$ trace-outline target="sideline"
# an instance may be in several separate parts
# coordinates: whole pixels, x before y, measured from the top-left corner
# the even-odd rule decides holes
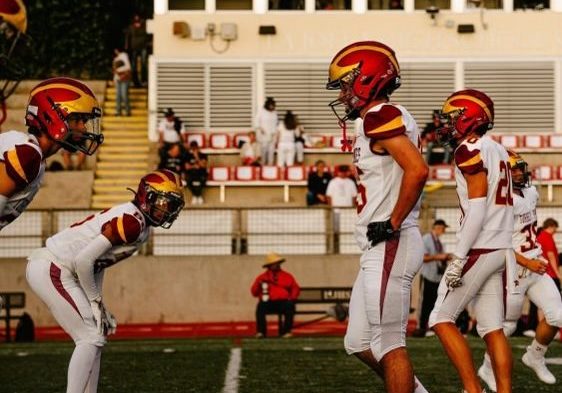
[[[222,393],[238,393],[239,377],[242,355],[242,349],[238,347],[231,349],[230,359],[228,365],[225,378],[225,383],[223,388]]]

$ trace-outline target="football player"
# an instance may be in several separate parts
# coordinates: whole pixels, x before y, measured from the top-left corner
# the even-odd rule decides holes
[[[548,384],[554,384],[557,378],[546,368],[544,356],[557,331],[562,327],[562,301],[559,293],[552,279],[545,274],[548,262],[542,258],[541,246],[536,242],[537,224],[536,206],[538,201],[538,194],[536,188],[530,185],[530,175],[527,169],[527,164],[519,154],[508,150],[513,184],[514,229],[512,239],[517,262],[519,266],[517,274],[519,289],[518,293],[507,293],[506,306],[506,315],[503,327],[506,336],[510,336],[516,329],[517,321],[521,315],[525,294],[544,311],[545,319],[540,321],[533,341],[522,358],[524,364],[534,370],[539,379]],[[496,385],[489,355],[486,354],[482,365],[479,369],[478,374],[487,384],[492,391],[496,391]]]
[[[28,133],[17,131],[8,131],[0,134],[0,230],[16,219],[25,209],[39,190],[45,172],[45,159],[54,154],[61,148],[74,152],[78,150],[90,155],[94,153],[103,140],[100,128],[101,108],[93,92],[82,82],[69,78],[51,78],[40,83],[31,90],[25,120],[28,127]]]
[[[180,177],[167,169],[148,173],[141,179],[136,193],[132,201],[92,215],[47,239],[45,248],[34,250],[28,259],[26,276],[29,284],[33,290],[46,304],[59,324],[72,338],[76,345],[69,364],[67,380],[67,393],[96,393],[98,385],[101,350],[106,341],[106,336],[115,332],[117,324],[114,318],[104,305],[102,294],[104,269],[134,254],[148,238],[150,226],[170,227],[184,206],[184,198]]]
[[[454,93],[445,100],[442,110],[444,126],[437,131],[441,142],[453,144],[454,149],[455,173],[458,197],[462,214],[455,252],[451,261],[447,267],[439,287],[437,300],[430,317],[430,325],[438,336],[447,354],[458,372],[467,393],[481,393],[482,389],[472,359],[468,344],[455,325],[458,315],[473,299],[479,334],[484,340],[491,356],[492,366],[498,382],[498,392],[504,393],[511,392],[512,359],[510,347],[502,329],[504,312],[502,275],[507,260],[515,264],[511,241],[513,229],[513,205],[511,176],[507,150],[485,134],[493,127],[494,109],[492,100],[485,94],[476,90],[462,90]]]
[[[354,354],[383,378],[387,392],[398,393],[427,392],[414,375],[412,365],[405,347],[405,335],[410,303],[411,282],[423,263],[423,244],[418,225],[420,196],[428,174],[428,168],[420,152],[420,134],[415,120],[403,106],[389,102],[390,95],[400,86],[400,68],[393,50],[380,42],[366,41],[349,45],[338,52],[330,63],[328,89],[340,90],[339,97],[330,104],[339,121],[344,133],[342,144],[347,151],[353,149],[353,160],[358,182],[356,239],[361,250],[360,269],[351,295],[349,322],[345,339],[345,347],[348,354]],[[363,119],[353,143],[347,140],[345,121]]]

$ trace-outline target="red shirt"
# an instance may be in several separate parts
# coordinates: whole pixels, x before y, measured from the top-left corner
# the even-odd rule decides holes
[[[537,236],[536,241],[542,246],[543,257],[549,262],[547,267],[546,272],[549,276],[553,278],[557,278],[557,277],[547,256],[547,253],[550,252],[554,253],[556,261],[556,265],[558,268],[558,251],[554,239],[553,235],[544,230]]]
[[[251,288],[252,295],[256,297],[261,297],[262,291],[261,282],[268,282],[269,299],[273,301],[278,300],[295,300],[298,298],[300,291],[299,285],[291,274],[282,270],[277,271],[269,270],[269,269],[258,276],[255,280]]]

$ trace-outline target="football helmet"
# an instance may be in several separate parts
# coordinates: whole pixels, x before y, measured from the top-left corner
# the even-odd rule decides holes
[[[141,210],[150,224],[154,226],[159,226],[165,228],[169,228],[176,219],[183,208],[185,203],[181,182],[179,175],[169,170],[161,169],[150,173],[141,178],[134,200],[135,205]]]
[[[88,155],[92,155],[103,141],[100,124],[101,116],[101,109],[97,99],[91,89],[83,83],[75,79],[62,77],[48,79],[40,83],[31,90],[26,112],[26,125],[32,129],[38,130],[46,134],[65,149],[71,152],[80,151]]]
[[[330,63],[329,68],[329,78],[326,88],[330,90],[340,90],[340,96],[329,104],[340,122],[358,119],[361,110],[370,102],[381,97],[387,97],[401,85],[399,65],[393,50],[384,44],[374,41],[364,41],[354,43],[345,47],[337,53]],[[338,111],[340,105],[343,105],[345,113],[340,115]]]
[[[446,144],[453,142],[458,141],[473,132],[483,135],[489,130],[493,128],[494,114],[494,105],[492,100],[484,93],[473,89],[468,89],[455,92],[446,99],[443,105],[440,115],[443,126],[437,130],[437,134],[441,143]]]
[[[18,83],[24,76],[24,66],[16,61],[16,53],[24,44],[28,42],[27,37],[25,34],[27,29],[27,12],[22,0],[0,0],[0,101],[8,97],[16,88]]]
[[[521,189],[529,187],[531,178],[527,162],[517,153],[511,150],[508,150],[510,169],[511,167],[512,181],[513,187],[517,189]]]

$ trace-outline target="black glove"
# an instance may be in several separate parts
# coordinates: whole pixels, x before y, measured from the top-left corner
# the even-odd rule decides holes
[[[387,240],[395,236],[398,231],[393,229],[390,219],[389,220],[369,223],[367,229],[367,237],[373,247],[379,243],[383,241]]]

